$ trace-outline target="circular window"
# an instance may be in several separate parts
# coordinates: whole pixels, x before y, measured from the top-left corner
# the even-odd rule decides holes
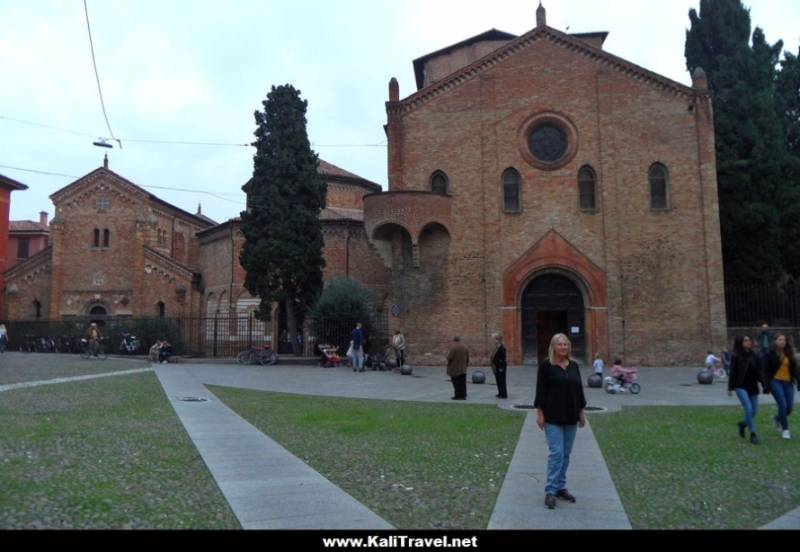
[[[519,132],[519,146],[520,152],[529,164],[543,170],[553,170],[563,167],[573,159],[578,150],[578,136],[574,125],[564,116],[554,113],[541,113],[529,117],[522,125]]]
[[[563,157],[567,150],[567,141],[566,134],[559,128],[552,124],[547,123],[536,126],[529,135],[528,146],[530,151],[533,156],[539,160],[548,163],[552,163],[557,161]]]

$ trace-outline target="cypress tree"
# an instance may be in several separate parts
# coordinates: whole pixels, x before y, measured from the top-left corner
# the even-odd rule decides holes
[[[693,8],[689,13],[691,27],[686,34],[685,54],[689,71],[701,66],[706,71],[714,104],[720,213],[726,284],[737,283],[767,283],[776,281],[783,271],[781,248],[780,216],[778,198],[787,159],[782,124],[777,116],[775,96],[775,69],[782,44],[769,45],[761,29],[756,28],[751,37],[749,12],[739,0],[701,0],[699,15]]]
[[[255,111],[256,135],[253,177],[243,188],[247,195],[247,210],[241,214],[245,243],[240,255],[240,263],[247,273],[244,285],[248,291],[261,299],[258,316],[262,320],[269,319],[273,303],[280,302],[285,308],[289,335],[296,335],[298,322],[315,300],[323,287],[322,270],[325,264],[322,251],[324,243],[319,218],[320,211],[325,207],[327,183],[318,173],[319,158],[311,149],[306,128],[307,101],[301,99],[299,91],[289,84],[272,88],[263,102],[263,111]],[[292,339],[296,354],[300,346]]]
[[[779,198],[781,210],[781,246],[784,268],[787,273],[795,278],[800,278],[800,51],[797,56],[786,52],[777,77],[776,85],[778,114],[782,121],[789,158]]]

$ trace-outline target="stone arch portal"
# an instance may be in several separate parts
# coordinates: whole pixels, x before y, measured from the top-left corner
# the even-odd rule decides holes
[[[577,360],[588,360],[596,353],[608,356],[608,298],[606,273],[558,233],[552,229],[505,271],[503,278],[503,331],[511,364],[522,364],[527,347],[530,362],[539,356],[538,331],[541,323],[549,327],[561,326],[577,346],[575,351]],[[536,324],[535,332],[531,332],[531,324]],[[577,335],[572,331],[577,327]]]

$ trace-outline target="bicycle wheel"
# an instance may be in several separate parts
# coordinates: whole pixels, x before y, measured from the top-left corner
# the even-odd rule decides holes
[[[259,357],[259,361],[261,365],[274,365],[277,361],[277,356],[274,351],[270,350],[265,350],[260,353]]]
[[[236,360],[238,364],[247,364],[249,361],[250,355],[250,351],[242,351],[237,355]]]
[[[91,354],[90,350],[88,346],[82,346],[80,352],[80,354],[81,358],[85,359],[89,359],[91,355]]]
[[[635,395],[640,393],[641,389],[641,388],[640,384],[636,383],[631,383],[630,388],[630,392]]]
[[[103,360],[107,359],[108,356],[105,345],[102,344],[98,346],[97,353],[98,358]]]

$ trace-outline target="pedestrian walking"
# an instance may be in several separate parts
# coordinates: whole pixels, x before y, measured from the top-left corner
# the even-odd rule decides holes
[[[768,324],[764,323],[761,328],[761,331],[757,339],[759,347],[759,358],[763,368],[766,368],[766,364],[774,339],[774,334],[770,329]]]
[[[467,396],[466,381],[466,375],[469,364],[469,353],[466,347],[462,346],[460,337],[457,336],[453,338],[454,344],[447,357],[447,375],[450,376],[454,391],[454,396],[450,399],[455,400],[466,400]]]
[[[363,372],[365,371],[364,364],[364,345],[365,341],[361,323],[359,321],[351,334],[352,345],[353,371]]]
[[[800,389],[800,376],[793,348],[785,334],[778,333],[773,342],[772,349],[767,357],[766,370],[766,377],[769,389],[773,396],[778,407],[778,413],[774,420],[776,428],[782,432],[782,438],[788,441],[791,437],[789,429],[788,416],[792,413],[794,404],[795,384]]]
[[[495,346],[491,358],[491,364],[498,390],[496,397],[502,399],[507,399],[507,358],[506,349],[503,343],[503,336],[499,332],[496,332],[491,335],[495,342]]]
[[[750,442],[755,445],[759,444],[755,426],[755,419],[758,409],[759,383],[766,393],[766,387],[762,378],[759,361],[753,350],[753,343],[749,336],[737,336],[734,341],[733,352],[731,359],[728,386],[728,397],[735,393],[742,406],[744,413],[744,419],[738,422],[738,429],[740,437],[745,438],[745,429],[750,430]]]
[[[0,324],[0,354],[4,352],[7,346],[8,340],[8,336],[7,329],[5,324]]]
[[[578,365],[571,357],[571,343],[565,334],[556,334],[550,341],[548,358],[541,362],[538,371],[534,406],[537,410],[537,426],[544,431],[549,451],[547,466],[547,481],[545,487],[545,505],[550,509],[554,509],[558,498],[572,503],[576,502],[575,496],[570,493],[566,486],[566,476],[572,450],[578,429],[585,427],[585,413],[586,401]]]
[[[395,353],[396,363],[397,369],[402,369],[405,362],[405,358],[406,340],[404,336],[400,330],[397,330],[392,340],[392,345],[394,349]]]

